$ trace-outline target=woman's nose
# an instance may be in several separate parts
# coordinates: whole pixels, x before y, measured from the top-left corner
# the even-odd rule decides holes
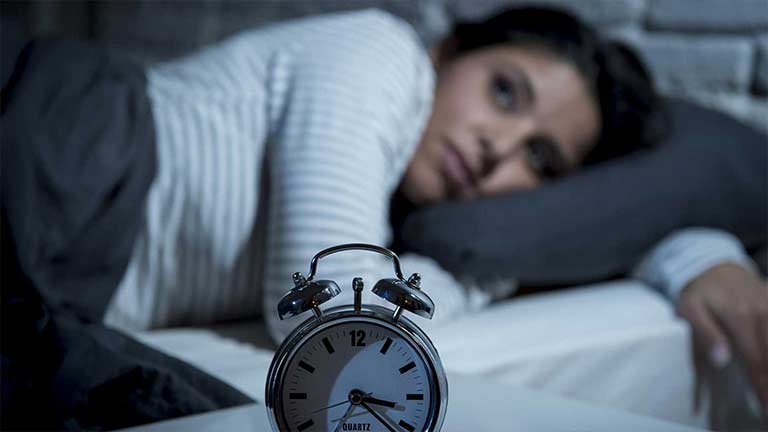
[[[494,170],[500,159],[498,153],[490,139],[486,137],[480,136],[479,139],[479,145],[481,154],[480,177],[486,177]]]
[[[524,143],[534,134],[535,128],[535,123],[532,117],[527,116],[523,117],[522,116],[514,119],[506,118],[502,121],[494,128],[492,133],[482,135],[478,137],[479,145],[481,152],[481,174],[484,176],[490,174],[500,161],[515,157],[524,146]]]

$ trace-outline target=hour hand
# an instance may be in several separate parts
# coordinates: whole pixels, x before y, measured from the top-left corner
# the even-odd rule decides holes
[[[369,396],[363,397],[363,402],[382,406],[399,410],[404,410],[404,406],[396,404],[395,402],[380,399]]]

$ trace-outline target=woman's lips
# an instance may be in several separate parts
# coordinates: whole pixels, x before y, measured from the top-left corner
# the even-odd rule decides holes
[[[465,192],[472,188],[474,184],[472,173],[466,161],[453,143],[449,141],[445,142],[443,154],[443,170],[445,175],[448,179],[453,189],[459,192]]]

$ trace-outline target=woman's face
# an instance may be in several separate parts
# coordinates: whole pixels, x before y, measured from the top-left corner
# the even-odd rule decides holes
[[[546,178],[555,176],[579,165],[596,140],[600,127],[599,109],[584,80],[570,63],[545,50],[524,46],[496,46],[473,51],[446,62],[437,61],[437,81],[433,110],[418,148],[406,171],[401,188],[407,198],[417,204],[427,204],[449,199],[467,199],[534,187]]]

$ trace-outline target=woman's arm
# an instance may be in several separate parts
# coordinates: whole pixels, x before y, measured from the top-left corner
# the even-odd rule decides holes
[[[691,228],[674,233],[662,241],[637,268],[635,275],[642,280],[664,291],[676,304],[677,313],[691,324],[695,365],[698,370],[705,361],[718,369],[726,366],[733,358],[742,364],[756,393],[763,403],[763,410],[768,414],[768,287],[745,252],[737,238],[725,232],[706,228]]]
[[[733,263],[754,271],[754,264],[746,253],[740,241],[733,235],[724,231],[710,228],[688,228],[673,232],[657,244],[643,259],[632,273],[634,277],[663,292],[669,298],[677,304],[681,292],[692,281],[708,270],[718,265],[726,263]]]
[[[384,245],[390,241],[389,200],[415,147],[431,107],[432,71],[427,57],[406,24],[380,12],[359,14],[356,19],[338,21],[316,31],[312,42],[299,43],[280,52],[273,63],[275,79],[270,80],[271,143],[267,150],[270,163],[270,183],[263,306],[268,327],[275,340],[280,341],[307,316],[280,321],[276,313],[277,302],[292,287],[291,275],[298,270],[306,274],[311,258],[321,249],[342,243],[363,242]],[[363,277],[366,285],[364,303],[382,303],[369,291],[379,278],[394,276],[390,259],[368,252],[347,252],[323,259],[318,266],[318,278],[336,280],[343,293],[325,306],[352,303],[352,277]],[[463,293],[461,286],[431,261],[403,259],[403,272],[425,272],[424,289],[435,300],[438,317],[451,304],[458,304]],[[444,276],[438,289],[425,274],[436,272]]]

